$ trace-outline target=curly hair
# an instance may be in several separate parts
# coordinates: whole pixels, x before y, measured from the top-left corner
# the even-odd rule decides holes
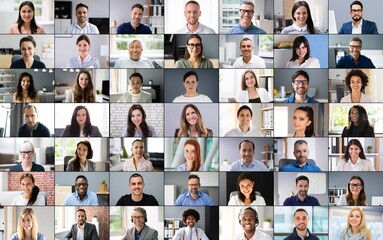
[[[79,142],[78,141],[75,152],[75,156],[69,160],[69,162],[73,162],[74,170],[75,171],[80,171],[81,169],[80,163],[80,159],[77,153],[78,148],[81,143],[87,147],[87,154],[86,158],[88,159],[92,159],[93,155],[93,152],[90,141],[84,140]]]
[[[37,33],[37,29],[39,28],[36,23],[35,16],[35,9],[34,4],[30,1],[25,1],[21,3],[19,7],[19,13],[17,22],[18,26],[19,33],[22,34],[21,29],[21,28],[24,23],[24,22],[21,17],[20,10],[21,12],[22,7],[27,6],[28,6],[32,9],[33,13],[33,16],[30,23],[31,33],[33,34]]]
[[[184,211],[182,215],[182,218],[185,223],[186,223],[186,221],[189,216],[193,216],[195,219],[197,223],[200,219],[200,214],[194,209],[188,209]]]
[[[350,92],[351,93],[352,93],[352,89],[350,85],[351,85],[351,77],[356,76],[360,78],[362,82],[362,84],[361,91],[363,92],[366,86],[368,86],[369,79],[367,75],[361,70],[357,69],[354,69],[349,72],[348,73],[345,79],[346,86],[347,86]]]
[[[33,76],[30,73],[26,72],[22,72],[19,76],[18,82],[17,84],[16,91],[15,95],[14,100],[22,102],[24,101],[23,98],[23,89],[21,85],[22,81],[24,77],[29,77],[30,83],[30,84],[27,90],[28,92],[28,97],[33,100],[35,100],[37,96],[37,92],[34,86]]]
[[[91,75],[88,70],[81,70],[77,75],[76,80],[74,84],[74,102],[79,103],[79,102],[94,103],[95,101],[95,97],[93,91],[93,85]],[[82,74],[86,74],[88,81],[88,82],[85,88],[83,90],[81,87],[79,83],[81,73]]]
[[[129,110],[127,118],[127,127],[128,137],[134,137],[135,135],[135,131],[136,127],[134,123],[132,122],[131,117],[132,119],[132,114],[134,110],[138,110],[141,112],[142,116],[142,120],[139,126],[141,129],[144,137],[151,137],[152,135],[152,133],[149,128],[146,122],[146,114],[143,108],[140,104],[133,104]]]
[[[358,122],[358,127],[359,127],[363,129],[367,129],[372,128],[372,127],[369,122],[367,112],[365,108],[363,106],[359,105],[354,105],[349,109],[348,116],[348,125],[346,129],[350,131],[352,127],[354,127],[355,126],[351,119],[351,113],[352,109],[356,109],[357,110],[359,115]]]

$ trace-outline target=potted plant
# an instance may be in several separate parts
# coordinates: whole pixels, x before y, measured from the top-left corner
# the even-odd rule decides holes
[[[107,183],[105,179],[103,181],[102,179],[100,186],[99,187],[99,191],[103,193],[106,192],[107,192]]]
[[[92,221],[93,223],[98,222],[97,216],[95,213],[92,217]]]
[[[263,227],[265,229],[270,229],[271,227],[271,223],[272,219],[268,217],[266,217],[264,218]]]
[[[372,153],[372,148],[374,148],[370,145],[368,146],[367,147],[367,153]]]

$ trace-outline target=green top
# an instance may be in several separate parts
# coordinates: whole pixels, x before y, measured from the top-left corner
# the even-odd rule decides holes
[[[175,62],[175,68],[193,68],[191,61],[190,61],[187,59],[182,59]],[[203,58],[202,57],[201,62],[198,68],[213,68],[213,64],[212,63],[209,59]]]

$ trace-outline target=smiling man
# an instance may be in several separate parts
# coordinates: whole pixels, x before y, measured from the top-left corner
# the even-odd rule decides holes
[[[141,41],[137,39],[133,39],[135,40],[130,41],[128,45],[128,49],[129,57],[122,57],[117,60],[114,66],[116,68],[155,68],[153,64],[150,59],[141,56],[143,51],[143,49]]]
[[[308,73],[302,70],[297,70],[292,77],[292,86],[294,90],[294,93],[288,98],[283,101],[285,103],[318,103],[318,101],[311,97],[307,95],[307,92],[309,88],[309,77]]]
[[[212,206],[213,202],[207,194],[199,190],[201,186],[199,176],[198,176],[194,174],[190,174],[188,178],[188,190],[190,191],[180,194],[175,202],[176,207],[177,206],[188,206],[192,205],[205,206]]]
[[[295,211],[293,220],[295,225],[295,227],[292,233],[283,240],[293,240],[297,239],[302,240],[300,239],[311,240],[319,240],[319,238],[311,233],[307,227],[309,223],[309,218],[308,214],[306,210],[302,208],[300,208]]]
[[[145,209],[140,207],[138,207],[133,210],[133,212],[131,216],[131,221],[134,225],[134,227],[128,229],[126,234],[122,240],[158,240],[158,231],[146,225],[147,220],[147,214]]]
[[[296,183],[296,188],[297,194],[286,199],[285,200],[283,204],[285,206],[320,206],[318,199],[314,197],[307,194],[309,189],[309,178],[303,175],[300,175],[295,179]]]
[[[236,238],[236,240],[272,240],[271,236],[261,231],[256,229],[259,224],[259,219],[257,211],[253,208],[248,206],[242,208],[238,216],[239,223],[243,229],[243,233],[240,233]]]
[[[99,31],[96,25],[93,24],[88,22],[88,6],[82,3],[80,3],[76,5],[76,14],[77,22],[75,22],[68,27],[65,32],[67,34],[99,34]]]
[[[309,151],[308,144],[305,140],[297,140],[294,144],[294,151],[293,153],[296,159],[296,161],[285,166],[279,171],[283,172],[320,172],[321,170],[320,168],[312,163],[308,162]]]
[[[188,209],[183,212],[182,217],[183,221],[186,225],[186,227],[181,228],[177,231],[173,238],[173,240],[181,240],[188,239],[195,240],[193,239],[200,240],[209,240],[204,231],[196,226],[197,223],[200,219],[200,214],[194,209]]]
[[[245,38],[241,40],[240,45],[240,50],[242,54],[242,57],[238,57],[234,63],[232,68],[266,68],[265,62],[264,61],[261,57],[254,55],[253,54],[254,47],[251,39],[247,38]]]
[[[201,17],[200,5],[197,1],[191,0],[192,1],[188,1],[185,5],[184,14],[187,22],[185,26],[180,29],[176,31],[176,33],[183,34],[215,34],[215,31],[199,22],[199,17]]]
[[[251,108],[246,105],[243,105],[238,109],[237,114],[237,119],[239,123],[239,127],[231,129],[231,130],[227,132],[224,136],[227,137],[233,137],[246,136],[250,137],[250,136],[254,137],[258,136],[259,137],[263,136],[261,132],[257,129],[251,128],[251,123],[253,114]]]
[[[266,167],[261,161],[254,159],[253,158],[255,150],[255,144],[249,140],[243,140],[239,145],[239,154],[241,158],[230,165],[230,171],[267,171]]]
[[[377,26],[376,26],[375,22],[370,21],[363,19],[363,4],[359,1],[354,1],[354,2],[350,4],[350,15],[352,19],[352,21],[344,23],[341,28],[339,32],[339,34],[378,34]]]
[[[152,34],[152,32],[149,27],[143,24],[141,24],[141,21],[143,17],[144,7],[140,4],[134,4],[131,9],[131,11],[130,15],[131,21],[126,23],[121,24],[117,29],[117,34]]]
[[[17,136],[20,137],[50,137],[50,132],[46,126],[41,123],[37,121],[38,115],[36,107],[33,105],[27,105],[23,107],[24,117],[25,124],[24,124],[19,128]]]
[[[362,41],[361,39],[357,37],[353,37],[350,41],[349,46],[349,54],[346,55],[341,57],[336,64],[336,68],[375,68],[374,64],[372,63],[371,59],[363,55],[361,55],[362,45]]]
[[[143,193],[143,192],[145,185],[143,177],[139,174],[135,173],[129,177],[129,186],[131,193],[132,194],[127,194],[123,196],[117,201],[116,206],[157,206],[159,205],[155,197],[151,195]]]
[[[87,218],[85,210],[81,208],[77,210],[76,215],[77,223],[72,225],[71,231],[65,236],[65,240],[73,239],[76,240],[81,239],[98,240],[99,238],[95,225],[86,222]]]
[[[75,192],[71,193],[67,195],[64,201],[64,205],[69,206],[77,206],[81,205],[82,206],[86,205],[99,206],[96,192],[88,191],[88,183],[87,179],[84,175],[80,175],[76,177],[75,184]]]
[[[252,20],[254,16],[254,3],[251,1],[247,0],[243,0],[240,6],[238,13],[240,18],[239,20],[239,24],[233,28],[228,31],[227,34],[267,34],[264,30],[257,27],[253,25]]]

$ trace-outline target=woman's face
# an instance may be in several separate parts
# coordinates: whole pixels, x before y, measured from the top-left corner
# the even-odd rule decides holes
[[[87,158],[88,152],[88,148],[85,144],[81,143],[80,143],[77,148],[76,152],[77,156],[81,159],[79,160],[86,160]]]
[[[299,45],[300,46],[295,49],[296,53],[300,59],[305,57],[307,53],[307,47],[303,44],[305,43],[302,43]]]
[[[351,191],[352,195],[359,196],[360,193],[363,188],[361,181],[358,179],[352,179],[349,183],[349,190]]]
[[[33,58],[33,57],[35,53],[35,47],[34,47],[32,42],[28,41],[25,41],[21,43],[21,53],[24,59]]]
[[[197,79],[195,75],[190,75],[190,76],[186,78],[183,84],[186,90],[186,92],[195,92],[197,91],[198,83]]]
[[[34,157],[34,153],[33,149],[32,149],[26,144],[25,144],[21,147],[19,156],[23,163],[29,164],[33,161]]]
[[[311,123],[311,122],[308,117],[306,112],[302,110],[297,110],[294,112],[293,121],[293,126],[296,132],[297,131],[305,131],[306,127],[308,127]]]
[[[195,146],[190,144],[186,144],[184,148],[184,156],[188,163],[189,162],[194,162],[196,158],[195,153]]]
[[[245,75],[245,83],[247,88],[254,88],[256,81],[256,80],[253,74],[249,72],[248,71]]]
[[[24,193],[25,194],[29,196],[32,194],[32,189],[33,191],[34,184],[31,178],[27,177],[26,177],[22,179],[20,183],[21,184],[21,188]]]
[[[361,92],[361,90],[363,86],[363,84],[361,78],[358,76],[352,76],[350,79],[350,87],[352,91],[353,92],[357,92],[357,93]]]
[[[356,108],[352,108],[350,112],[350,114],[351,122],[355,124],[353,125],[358,125],[359,123],[359,113],[357,109]]]
[[[356,145],[352,145],[350,146],[348,151],[350,156],[352,159],[356,159],[358,158],[361,151],[361,149]]]
[[[80,89],[85,89],[87,86],[89,82],[89,79],[87,74],[85,73],[81,73],[78,80],[79,86],[82,88]]]
[[[33,221],[30,215],[28,214],[26,214],[22,219],[22,226],[25,232],[30,232],[32,229],[33,225]]]
[[[297,8],[295,12],[294,11],[294,16],[296,24],[301,27],[305,26],[306,24],[307,19],[308,15],[307,10],[305,6],[300,6],[302,7]]]
[[[137,109],[135,109],[134,111],[133,109],[131,116],[131,120],[135,126],[139,126],[142,122],[143,116],[141,111]]]
[[[361,221],[361,215],[359,211],[357,210],[353,210],[355,211],[352,211],[349,217],[349,223],[351,226],[352,227],[356,227],[360,225]]]
[[[28,76],[24,76],[21,81],[21,86],[23,90],[28,90],[28,89],[30,85],[30,77]]]
[[[239,185],[241,193],[245,195],[247,199],[248,198],[249,198],[251,193],[253,190],[254,184],[255,183],[248,179],[244,179],[240,181]]]
[[[84,56],[84,57],[88,55],[90,46],[87,41],[83,40],[81,40],[77,45],[79,54],[81,55],[79,56]]]
[[[143,157],[144,151],[144,146],[143,142],[139,141],[137,141],[133,143],[132,149],[133,157],[137,159],[139,159]]]
[[[78,109],[76,116],[76,120],[78,124],[78,125],[82,126],[85,125],[87,118],[86,114],[86,110],[84,109],[80,109],[79,111]]]
[[[189,125],[195,125],[197,123],[198,117],[197,113],[196,112],[192,107],[188,107],[186,110],[186,120]]]
[[[30,6],[26,5],[24,5],[20,10],[20,14],[21,18],[24,22],[28,23],[33,19],[34,13],[34,12]]]
[[[197,38],[193,38],[188,41],[187,50],[191,58],[192,57],[198,57],[198,56],[201,52],[201,43],[199,39]]]

